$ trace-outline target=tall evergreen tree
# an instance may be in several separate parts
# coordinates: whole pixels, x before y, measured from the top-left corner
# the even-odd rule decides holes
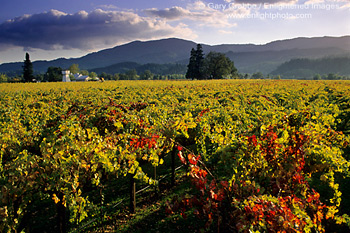
[[[203,64],[204,66],[204,55],[202,47],[200,44],[197,44],[197,48],[196,49],[192,48],[189,62],[187,71],[186,76],[187,79],[204,79]]]
[[[33,66],[31,60],[30,62],[30,57],[28,53],[26,53],[26,54],[23,67],[23,77],[25,82],[30,82],[34,79],[33,70]]]
[[[195,77],[200,80],[203,79],[204,79],[203,64],[204,66],[204,55],[202,47],[200,44],[197,44],[197,48],[195,54]]]
[[[195,74],[196,58],[196,50],[193,48],[192,47],[189,63],[187,67],[186,78],[189,79],[193,79],[195,78]]]

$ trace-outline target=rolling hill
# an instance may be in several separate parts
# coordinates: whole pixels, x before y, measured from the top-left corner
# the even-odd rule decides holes
[[[273,75],[280,75],[284,78],[302,78],[309,79],[313,78],[316,74],[322,75],[326,75],[330,73],[340,75],[346,76],[350,74],[350,57],[326,57],[319,59],[311,59],[303,58],[293,59],[280,65],[277,69],[270,73]]]
[[[253,73],[259,71],[266,74],[271,72],[283,63],[295,58],[310,58],[314,59],[329,56],[346,56],[350,54],[350,36],[344,36],[342,37],[331,37],[299,38],[275,41],[264,45],[244,44],[233,44],[211,45],[202,44],[204,53],[212,51],[225,53],[235,64],[239,71],[243,73]],[[48,67],[53,66],[64,68],[68,68],[71,64],[79,64],[80,69],[94,70],[103,71],[104,67],[108,67],[115,66],[122,70],[129,67],[121,67],[121,64],[137,63],[138,65],[153,64],[179,64],[186,65],[188,62],[190,50],[196,46],[196,42],[173,38],[158,40],[141,42],[137,41],[92,53],[82,57],[69,59],[62,58],[50,61],[34,61],[33,65],[35,72],[45,73]],[[15,63],[5,63],[0,65],[0,73],[20,73],[22,69],[22,61]]]

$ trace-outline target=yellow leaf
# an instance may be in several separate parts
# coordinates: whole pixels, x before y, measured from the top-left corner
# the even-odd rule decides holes
[[[61,200],[55,195],[57,194],[53,194],[52,200],[53,199],[55,203],[56,204]]]

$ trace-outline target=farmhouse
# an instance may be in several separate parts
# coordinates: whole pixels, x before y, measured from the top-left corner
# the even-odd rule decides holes
[[[82,75],[78,73],[79,74],[74,74],[75,80],[78,81],[100,81],[100,79],[98,77],[92,78],[91,77]]]
[[[75,80],[78,81],[89,81],[90,80],[89,76],[85,76],[80,74],[74,74]]]
[[[63,82],[71,82],[71,78],[70,80],[71,75],[72,75],[74,76],[74,80],[78,82],[83,81],[100,81],[100,79],[98,77],[94,78],[89,77],[88,75],[84,75],[77,73],[78,74],[71,74],[69,70],[64,70],[66,71],[62,71],[62,76],[63,74],[62,81]]]

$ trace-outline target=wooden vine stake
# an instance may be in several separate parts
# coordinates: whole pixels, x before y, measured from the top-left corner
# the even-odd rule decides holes
[[[176,147],[174,146],[172,151],[171,154],[171,173],[172,171],[171,176],[171,186],[173,187],[175,184],[175,159],[176,151]]]
[[[130,211],[131,213],[135,213],[136,207],[136,182],[134,176],[134,174],[131,174],[130,177]]]
[[[65,233],[67,232],[66,219],[66,208],[64,204],[63,205],[63,200],[64,194],[60,192],[59,192],[57,196],[58,197],[60,201],[56,204],[57,214],[57,221],[60,233]]]
[[[154,179],[156,182],[157,178],[157,168],[155,165],[154,170]],[[158,188],[159,183],[155,185],[155,193],[156,197],[158,194],[158,190],[159,186]]]

